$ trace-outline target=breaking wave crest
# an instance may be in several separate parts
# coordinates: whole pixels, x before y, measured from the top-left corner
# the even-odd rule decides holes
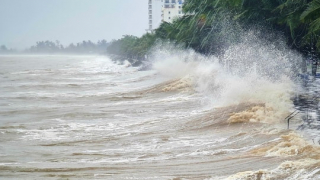
[[[179,79],[178,83],[172,84],[165,90],[175,90],[190,86],[197,92],[203,95],[203,102],[214,107],[219,107],[245,103],[256,103],[263,104],[263,106],[258,106],[241,113],[236,114],[230,118],[230,122],[267,122],[271,123],[278,122],[284,118],[292,109],[293,105],[291,99],[294,92],[295,84],[294,82],[298,67],[297,65],[302,61],[302,57],[293,51],[286,48],[284,44],[277,41],[273,43],[268,43],[260,40],[254,33],[249,32],[240,43],[230,46],[221,57],[209,56],[200,55],[192,50],[182,50],[171,45],[161,46],[153,55],[154,59],[153,68],[157,70],[161,75],[172,78]]]
[[[192,50],[182,50],[171,45],[161,46],[153,55],[154,59],[153,68],[163,76],[175,79],[174,83],[168,82],[165,90],[185,92],[185,88],[193,88],[191,92],[201,96],[202,103],[215,110],[208,110],[205,115],[185,123],[182,128],[199,132],[218,131],[230,135],[226,141],[237,139],[239,144],[244,143],[244,150],[240,148],[236,152],[246,151],[244,156],[248,157],[271,158],[279,157],[285,160],[276,164],[275,168],[238,172],[230,176],[213,177],[208,179],[225,179],[229,180],[252,179],[310,179],[319,178],[319,155],[320,151],[319,147],[313,145],[296,132],[285,130],[284,119],[293,109],[292,98],[295,94],[295,90],[298,86],[296,77],[300,70],[300,64],[302,60],[302,56],[289,49],[279,39],[272,42],[260,40],[255,33],[249,32],[241,42],[230,46],[220,57],[201,55]],[[257,136],[254,141],[249,143],[246,138],[253,136]],[[267,142],[260,141],[260,138],[266,140]],[[247,125],[257,123],[257,126]]]

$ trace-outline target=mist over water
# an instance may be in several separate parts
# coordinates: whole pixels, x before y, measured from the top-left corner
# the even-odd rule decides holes
[[[302,57],[284,46],[279,40],[273,43],[263,41],[250,31],[240,42],[232,45],[219,57],[201,55],[191,50],[182,50],[171,45],[163,45],[153,52],[152,59],[153,69],[148,71],[140,71],[127,63],[117,64],[107,57],[95,56],[0,56],[0,64],[0,107],[0,142],[0,177],[4,179],[207,179],[319,179],[319,147],[312,144],[297,131],[286,129],[285,117],[294,110],[292,100],[298,86],[295,76]],[[298,115],[292,126],[298,126],[301,120]]]

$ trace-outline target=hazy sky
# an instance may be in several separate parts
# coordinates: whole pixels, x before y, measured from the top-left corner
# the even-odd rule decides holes
[[[88,40],[95,42],[102,39],[109,41],[120,38],[126,34],[140,36],[145,33],[148,26],[148,0],[0,0],[0,45],[5,45],[10,48],[17,48],[22,49],[34,45],[36,41],[49,40],[53,41],[58,40],[64,45]]]

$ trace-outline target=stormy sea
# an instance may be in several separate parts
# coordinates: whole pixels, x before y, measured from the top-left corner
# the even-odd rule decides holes
[[[162,47],[155,49],[149,61],[149,68],[133,67],[128,61],[118,62],[106,56],[46,55],[4,55],[0,57],[0,179],[108,179],[121,180],[130,179],[183,180],[238,180],[255,179],[259,180],[300,179],[320,179],[320,160],[319,133],[316,127],[317,113],[310,110],[307,115],[316,120],[309,125],[305,120],[306,112],[295,104],[296,98],[312,90],[304,87],[298,74],[303,57],[281,44],[264,43],[254,39],[249,39],[229,47],[221,56],[204,56],[193,51],[172,47]],[[295,113],[292,117],[288,128],[288,115]]]

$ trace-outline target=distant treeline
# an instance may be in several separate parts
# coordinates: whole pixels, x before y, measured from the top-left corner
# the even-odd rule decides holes
[[[106,50],[109,44],[106,40],[100,40],[96,43],[93,42],[89,40],[87,41],[83,41],[75,44],[73,43],[67,46],[63,46],[58,40],[54,42],[52,41],[47,40],[45,41],[40,41],[36,42],[36,44],[22,51],[18,51],[13,49],[9,49],[4,45],[0,46],[0,53],[3,54],[14,54],[21,53],[26,54],[24,53],[39,54],[99,54],[106,53]]]
[[[9,54],[16,53],[16,50],[7,48],[5,45],[1,45],[0,48],[0,54]]]
[[[183,6],[183,10],[186,15],[181,18],[175,20],[171,23],[164,22],[156,29],[152,32],[147,33],[140,38],[133,36],[123,36],[123,38],[111,42],[107,50],[108,54],[114,54],[129,58],[143,59],[150,51],[153,45],[157,42],[168,41],[179,44],[192,49],[203,54],[217,54],[233,43],[237,42],[243,32],[253,29],[259,29],[261,35],[272,40],[267,34],[279,34],[286,42],[288,46],[305,54],[313,54],[315,55],[320,53],[320,0],[222,0],[208,0],[204,1],[194,0],[186,0]]]
[[[49,54],[53,53],[57,53],[84,54],[101,53],[105,53],[106,50],[108,46],[108,42],[105,40],[100,40],[96,43],[91,42],[90,40],[86,41],[83,41],[79,43],[74,44],[72,43],[69,45],[65,47],[58,41],[53,42],[48,40],[46,41],[42,41],[36,42],[36,45],[32,46],[29,48],[25,50],[25,52],[30,53],[49,53]]]

